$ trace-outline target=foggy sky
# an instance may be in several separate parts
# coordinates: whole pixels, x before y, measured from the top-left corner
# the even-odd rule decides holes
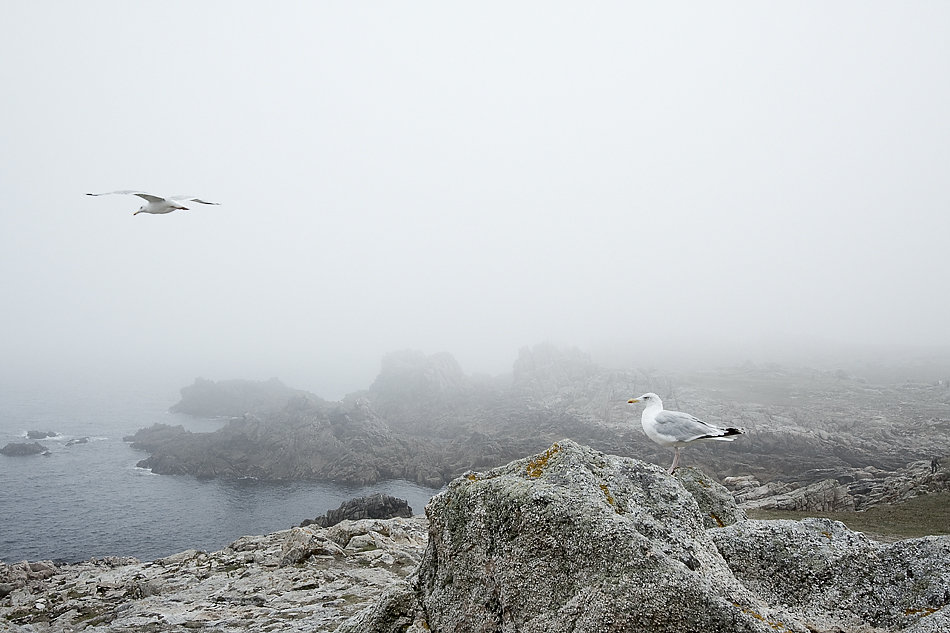
[[[950,46],[950,5],[944,2],[648,3],[239,2],[51,3],[6,1],[0,31],[0,294],[0,350],[5,370],[163,372],[176,378],[274,377],[332,398],[370,383],[385,352],[406,348],[453,353],[467,372],[506,372],[521,346],[548,340],[592,350],[623,349],[659,360],[700,350],[793,348],[799,345],[950,345],[950,192]],[[131,215],[140,202],[132,197],[89,198],[84,192],[137,188],[154,193],[198,195],[222,204],[159,216]]]

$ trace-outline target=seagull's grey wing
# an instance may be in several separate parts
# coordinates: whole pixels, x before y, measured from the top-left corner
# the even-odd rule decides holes
[[[166,201],[165,198],[135,190],[119,190],[117,191],[98,193],[88,193],[85,195],[96,196],[119,194],[128,194],[137,196],[151,203]]]
[[[99,193],[88,193],[85,195],[94,196],[98,196],[118,194],[128,194],[139,195],[141,192],[137,190],[120,190],[116,191],[107,192]]]
[[[199,198],[194,196],[177,195],[169,197],[171,200],[180,201],[191,201],[203,204],[210,205],[219,205],[220,203],[208,201]]]
[[[657,432],[663,435],[675,438],[676,441],[687,442],[698,439],[723,435],[723,430],[714,427],[691,415],[681,412],[664,410],[656,414]]]

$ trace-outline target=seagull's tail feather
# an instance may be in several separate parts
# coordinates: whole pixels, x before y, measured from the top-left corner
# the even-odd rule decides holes
[[[705,435],[697,439],[704,439],[726,441],[733,441],[737,435],[743,434],[744,429],[733,427],[722,429],[723,433],[715,435]]]

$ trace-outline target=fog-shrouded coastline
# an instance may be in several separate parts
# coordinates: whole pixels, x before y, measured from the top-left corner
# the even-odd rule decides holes
[[[409,482],[384,482],[371,487],[347,486],[324,482],[201,481],[190,477],[162,477],[135,466],[144,456],[121,438],[153,423],[180,424],[195,432],[213,431],[227,422],[168,412],[177,399],[177,390],[143,382],[119,387],[119,381],[102,383],[87,377],[68,382],[6,383],[0,389],[0,444],[29,441],[25,434],[32,429],[55,431],[58,436],[36,440],[49,450],[49,456],[0,457],[0,509],[5,520],[0,525],[0,561],[31,560],[74,561],[106,556],[132,556],[146,561],[191,548],[215,551],[239,536],[282,530],[334,508],[346,499],[378,491],[408,500],[417,514],[435,491]]]
[[[385,355],[374,381],[335,401],[278,380],[172,380],[159,376],[97,381],[91,374],[41,381],[27,375],[5,382],[0,394],[0,443],[27,442],[28,430],[55,431],[57,436],[38,440],[49,454],[0,458],[0,507],[16,520],[3,524],[0,552],[2,560],[37,559],[76,560],[109,554],[150,559],[192,547],[213,551],[235,537],[282,529],[327,511],[349,498],[376,491],[407,499],[416,514],[442,485],[469,469],[498,465],[568,436],[608,452],[666,464],[670,455],[642,436],[638,411],[626,405],[626,398],[648,390],[662,394],[669,407],[691,411],[713,422],[741,423],[749,432],[732,445],[689,447],[684,459],[721,479],[736,478],[735,495],[749,507],[835,511],[900,501],[944,486],[940,479],[926,479],[926,460],[950,454],[950,363],[943,353],[851,356],[851,365],[833,360],[821,365],[745,362],[702,369],[630,368],[572,347],[540,344],[520,349],[508,372],[497,375],[467,373],[451,354],[404,351]],[[172,440],[140,434],[154,428],[169,428]]]

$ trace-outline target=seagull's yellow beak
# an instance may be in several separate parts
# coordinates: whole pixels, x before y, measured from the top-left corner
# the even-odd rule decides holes
[[[628,404],[637,403],[640,401],[637,399],[630,399],[629,401],[628,399]]]

